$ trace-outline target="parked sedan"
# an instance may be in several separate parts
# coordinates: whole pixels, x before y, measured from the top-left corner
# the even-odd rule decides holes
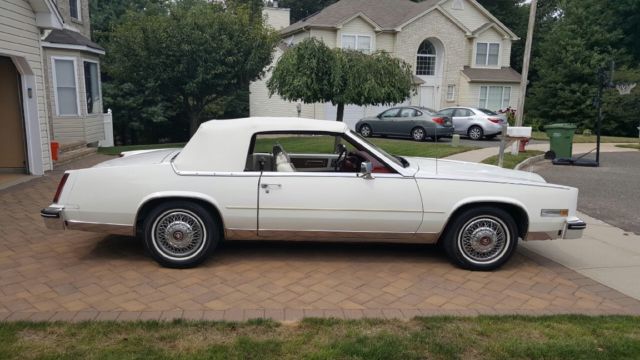
[[[453,107],[440,110],[436,115],[444,116],[452,118],[455,131],[458,134],[467,136],[473,140],[479,140],[483,138],[492,139],[502,132],[502,125],[507,124],[507,120],[506,116],[490,110],[468,107]]]
[[[487,270],[498,268],[514,254],[518,241],[581,237],[586,224],[576,217],[578,188],[550,184],[537,174],[472,163],[391,155],[352,131],[342,122],[293,118],[248,118],[244,119],[212,121],[203,124],[183,149],[166,149],[129,153],[90,168],[65,171],[52,204],[40,212],[48,228],[139,235],[152,257],[164,266],[181,268],[194,266],[207,259],[221,241],[252,240],[370,241],[392,243],[440,243],[454,263],[468,269]]]
[[[437,138],[453,135],[454,130],[451,121],[451,117],[435,115],[435,111],[422,107],[395,107],[384,111],[376,116],[362,118],[356,125],[356,131],[360,133],[363,137],[368,137],[376,135],[387,135],[403,137],[409,137],[416,141],[423,141],[427,136],[437,141]]]

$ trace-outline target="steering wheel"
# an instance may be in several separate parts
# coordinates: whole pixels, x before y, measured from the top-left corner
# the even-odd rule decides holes
[[[337,147],[337,151],[339,151],[339,153],[338,157],[335,162],[334,169],[337,173],[342,166],[346,158],[347,152],[347,147],[343,144],[338,144]]]

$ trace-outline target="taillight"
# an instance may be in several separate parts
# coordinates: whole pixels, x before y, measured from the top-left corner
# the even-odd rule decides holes
[[[498,118],[488,118],[488,120],[492,122],[497,124],[501,123],[501,120]]]
[[[445,123],[445,119],[441,117],[435,117],[437,118],[432,118],[432,121],[440,125],[444,125]]]
[[[65,173],[59,183],[57,190],[53,199],[53,203],[57,203],[67,180],[69,175],[68,173]]]

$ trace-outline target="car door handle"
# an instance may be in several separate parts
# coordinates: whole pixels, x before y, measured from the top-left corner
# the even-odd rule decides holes
[[[275,189],[281,189],[283,185],[279,184],[264,184],[264,183],[260,185],[262,189],[265,189],[265,192],[268,193],[272,190]]]

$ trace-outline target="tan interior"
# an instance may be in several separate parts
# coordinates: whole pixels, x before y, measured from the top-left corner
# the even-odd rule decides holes
[[[6,57],[0,57],[0,170],[19,169],[23,169],[26,167],[24,126],[22,115],[20,100],[20,84],[18,72],[11,59]]]

